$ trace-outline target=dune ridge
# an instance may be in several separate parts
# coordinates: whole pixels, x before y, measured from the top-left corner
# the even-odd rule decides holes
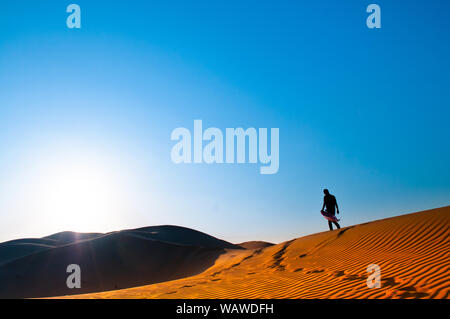
[[[232,250],[220,256],[213,265],[198,275],[176,280],[139,287],[98,293],[70,296],[70,298],[438,298],[449,299],[450,287],[450,206],[404,215],[310,235],[268,247],[249,250]],[[366,282],[368,277],[367,266],[374,263],[381,267],[381,288],[368,288]]]

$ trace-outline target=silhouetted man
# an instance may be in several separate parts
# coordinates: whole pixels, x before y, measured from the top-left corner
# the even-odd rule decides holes
[[[328,190],[329,189],[324,189],[323,191],[325,195],[323,204],[322,211],[326,208],[326,212],[330,215],[334,216],[335,214],[335,207],[337,210],[337,214],[339,214],[339,210],[335,196],[331,195]],[[330,230],[333,230],[332,223],[336,224],[337,229],[340,229],[340,225],[336,221],[332,221],[328,220],[328,223]]]

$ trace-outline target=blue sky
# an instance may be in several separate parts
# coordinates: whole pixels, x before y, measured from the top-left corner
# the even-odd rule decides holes
[[[42,236],[63,230],[86,231],[107,231],[158,224],[176,224],[194,228],[233,242],[248,240],[281,241],[327,229],[326,221],[320,215],[324,186],[337,196],[344,226],[450,204],[450,129],[447,121],[450,116],[450,26],[448,1],[380,1],[382,29],[366,28],[366,8],[370,1],[309,1],[73,1],[81,7],[82,29],[68,29],[66,7],[70,1],[2,1],[0,13],[0,240],[31,236]],[[172,129],[180,127],[192,128],[194,119],[202,119],[204,127],[276,127],[280,129],[280,169],[276,175],[260,175],[256,164],[176,165],[170,159]]]

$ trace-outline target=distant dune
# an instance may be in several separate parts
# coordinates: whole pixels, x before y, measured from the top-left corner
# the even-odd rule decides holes
[[[42,238],[30,238],[18,239],[0,243],[0,266],[16,259],[42,251],[58,247],[83,240],[95,238],[104,234],[98,233],[79,233],[66,231],[58,233]]]
[[[197,274],[212,266],[219,255],[224,253],[226,249],[243,249],[238,246],[194,230],[176,226],[156,226],[104,234],[96,233],[84,234],[69,232],[64,232],[37,239],[23,239],[11,241],[0,244],[0,298],[44,297],[76,293],[112,290],[171,280]],[[66,269],[69,264],[77,264],[81,267],[82,289],[68,289],[66,285],[67,274]]]
[[[245,242],[237,244],[237,245],[246,249],[255,249],[264,248],[275,245],[275,244],[267,242],[261,241],[248,241],[246,242]]]
[[[385,219],[332,231],[328,231],[307,236],[272,246],[250,250],[231,250],[217,259],[213,265],[198,275],[171,281],[134,288],[84,295],[72,296],[70,298],[446,298],[450,298],[450,206],[442,208]],[[366,282],[368,275],[367,266],[374,263],[381,267],[381,288],[368,288]]]

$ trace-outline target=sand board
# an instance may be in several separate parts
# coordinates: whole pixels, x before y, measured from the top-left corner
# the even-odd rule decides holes
[[[321,213],[326,220],[327,218],[327,220],[336,222],[340,220],[338,219],[337,219],[335,215],[329,213],[323,210],[321,210]]]

